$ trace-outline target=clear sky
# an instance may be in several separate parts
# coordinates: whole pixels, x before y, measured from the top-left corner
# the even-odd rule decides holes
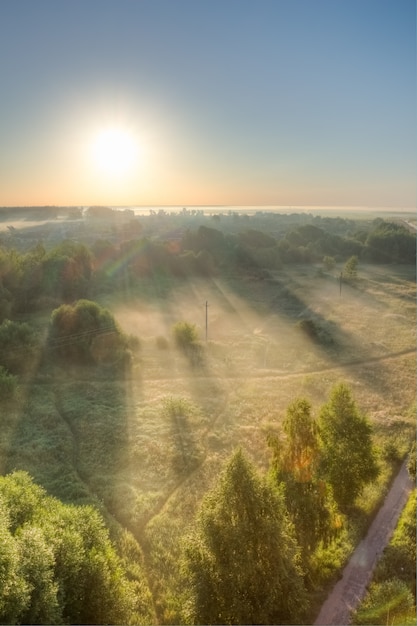
[[[358,206],[412,208],[416,199],[416,21],[414,0],[0,0],[0,205],[178,204],[185,205],[210,204]]]

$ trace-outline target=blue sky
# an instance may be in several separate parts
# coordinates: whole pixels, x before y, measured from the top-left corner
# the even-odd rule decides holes
[[[416,40],[415,1],[408,0],[74,0],[0,0],[0,205],[45,204],[239,204],[414,207],[416,192]],[[103,128],[118,127],[137,143],[139,157],[124,176],[97,169],[89,147]]]

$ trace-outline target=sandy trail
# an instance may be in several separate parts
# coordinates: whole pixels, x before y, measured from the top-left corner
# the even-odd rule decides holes
[[[404,462],[365,538],[360,543],[354,551],[350,560],[344,570],[342,578],[338,581],[323,605],[315,622],[315,626],[343,626],[350,623],[350,614],[357,606],[362,598],[371,579],[373,570],[383,550],[389,541],[397,523],[402,510],[414,485],[409,477],[405,461]]]

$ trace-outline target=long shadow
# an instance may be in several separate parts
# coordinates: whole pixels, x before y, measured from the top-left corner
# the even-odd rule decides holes
[[[305,334],[306,346],[310,346],[336,367],[348,366],[354,361],[358,363],[376,355],[364,353],[364,346],[362,342],[333,319],[330,323],[325,314],[312,308],[308,300],[308,295],[304,299],[299,293],[300,289],[293,279],[285,276],[258,280],[253,280],[242,289],[240,284],[234,280],[225,280],[227,288],[244,300],[253,311],[263,315],[268,314],[275,315],[295,325],[302,320],[313,320],[317,329],[329,329],[329,336],[322,341],[316,336]],[[361,372],[361,376],[366,378],[365,382],[373,389],[379,393],[391,382],[392,376],[387,366],[380,360],[374,364],[372,371],[365,370]],[[346,299],[354,296],[354,288],[344,283],[341,297]],[[334,298],[340,297],[338,291],[338,281],[334,279]],[[378,376],[375,375],[376,368]]]

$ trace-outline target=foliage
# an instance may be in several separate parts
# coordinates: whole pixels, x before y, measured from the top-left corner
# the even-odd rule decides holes
[[[305,399],[297,399],[288,406],[283,428],[286,438],[282,443],[275,437],[269,437],[269,444],[273,451],[272,470],[276,480],[283,483],[286,505],[293,522],[298,541],[302,549],[304,562],[307,567],[309,558],[314,550],[321,542],[325,545],[333,538],[342,525],[341,517],[338,513],[330,488],[318,475],[320,456],[320,450],[317,425],[311,414],[311,404]]]
[[[406,584],[395,577],[382,583],[373,583],[360,607],[353,616],[353,623],[359,625],[379,625],[384,626],[388,624],[403,626],[411,625],[415,624],[415,608],[413,596]]]
[[[70,241],[64,241],[42,258],[41,267],[40,289],[42,293],[46,295],[52,295],[60,299],[67,301],[85,297],[88,293],[89,285],[92,272],[92,255],[85,245]]]
[[[189,538],[186,547],[186,571],[190,594],[190,617],[193,623],[231,624],[254,623],[293,623],[300,619],[306,604],[306,598],[300,566],[300,556],[291,525],[288,520],[282,495],[276,487],[259,476],[239,449],[231,458],[216,487],[205,497],[198,520],[198,527],[195,535]]]
[[[386,222],[382,220],[375,224],[375,228],[370,232],[366,240],[367,254],[373,261],[380,262],[388,262],[415,263],[416,253],[416,239],[415,234],[411,233],[402,225],[392,222]]]
[[[375,582],[381,582],[392,578],[396,578],[408,584],[415,598],[416,596],[416,522],[415,518],[416,504],[416,491],[413,490],[403,511],[392,538],[382,557],[377,566],[375,574]]]
[[[343,273],[345,277],[349,279],[353,279],[357,277],[358,257],[355,255],[349,258],[346,262],[344,266]]]
[[[6,319],[0,325],[0,365],[6,368],[10,372],[14,374],[20,374],[25,372],[32,364],[37,354],[39,348],[37,336],[34,330],[28,323],[13,321]]]
[[[242,243],[255,248],[271,248],[275,247],[277,242],[273,237],[268,234],[258,230],[253,229],[249,229],[242,233],[240,233],[239,238]]]
[[[33,483],[28,474],[20,471],[0,478],[0,503],[5,514],[0,517],[0,535],[2,539],[0,564],[0,622],[5,623],[129,623],[133,620],[135,602],[132,589],[98,512],[92,506],[78,507],[62,504]]]
[[[87,364],[93,364],[125,362],[129,357],[127,349],[128,341],[119,328],[112,314],[106,309],[94,302],[87,300],[80,300],[72,305],[65,304],[54,310],[51,315],[49,330],[49,345],[60,357],[72,362]]]
[[[335,499],[341,508],[345,509],[351,506],[366,484],[375,479],[379,473],[371,437],[371,427],[366,417],[361,415],[357,408],[347,385],[340,383],[333,388],[329,400],[321,409],[319,420],[320,435],[322,447],[321,471],[332,487]]]
[[[414,441],[407,461],[407,469],[411,478],[415,483],[416,479],[416,441]]]
[[[176,346],[185,352],[194,346],[195,346],[198,340],[198,335],[197,330],[195,325],[184,321],[182,321],[175,324],[172,330]]]

